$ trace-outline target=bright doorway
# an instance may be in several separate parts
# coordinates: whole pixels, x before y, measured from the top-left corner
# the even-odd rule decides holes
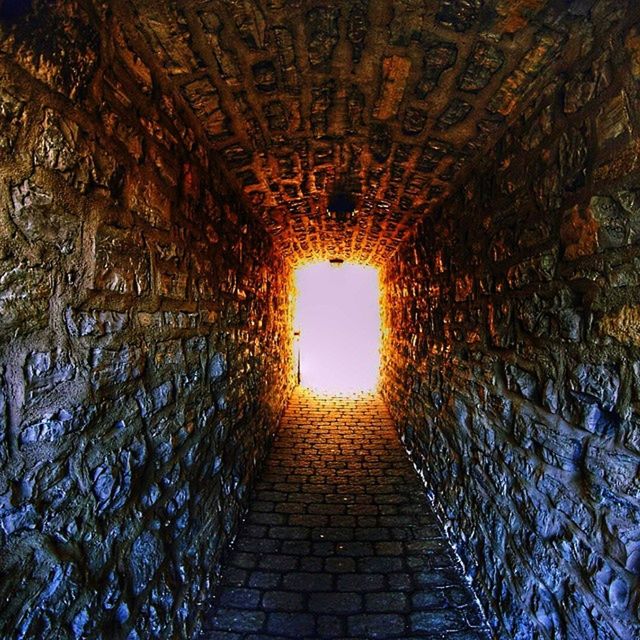
[[[296,349],[295,362],[299,368],[301,385],[323,394],[349,394],[376,390],[379,375],[381,330],[379,277],[377,268],[351,263],[332,264],[323,262],[306,264],[296,269],[296,282],[297,294],[295,312]]]

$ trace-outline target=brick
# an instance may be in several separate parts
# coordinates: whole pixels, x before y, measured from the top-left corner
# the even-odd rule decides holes
[[[343,637],[344,633],[343,627],[344,625],[342,618],[332,615],[320,615],[317,619],[317,633],[320,638],[336,638]]]
[[[293,638],[300,638],[313,636],[315,629],[315,620],[313,616],[309,614],[297,613],[278,613],[274,612],[268,614],[267,629],[272,633]]]
[[[292,573],[284,576],[283,582],[283,586],[288,589],[304,591],[326,591],[332,588],[332,576],[329,574],[313,573]]]
[[[249,522],[254,524],[267,525],[284,525],[287,517],[283,514],[273,513],[267,513],[255,512],[253,509],[249,516]]]
[[[211,621],[211,627],[225,631],[246,632],[257,631],[261,630],[266,619],[266,614],[261,611],[248,611],[235,609],[219,608]]]
[[[259,589],[266,589],[278,587],[281,579],[281,573],[262,571],[254,571],[250,573],[247,584],[251,587]]]
[[[356,569],[356,561],[352,558],[348,558],[330,557],[325,559],[325,570],[334,573],[353,573]]]
[[[267,591],[264,595],[262,601],[262,607],[267,610],[288,611],[301,611],[303,608],[303,597],[301,593],[284,591]]]
[[[312,593],[309,597],[309,610],[318,613],[325,613],[329,611],[336,615],[357,613],[362,610],[363,603],[362,596],[356,593]]]
[[[369,591],[378,590],[383,587],[384,579],[383,575],[379,574],[342,574],[337,576],[337,589],[340,591]]]
[[[425,611],[412,613],[410,617],[411,621],[411,628],[413,632],[434,633],[438,633],[463,630],[467,626],[465,620],[459,612],[452,610],[445,610],[441,611]]]
[[[356,616],[349,617],[348,624],[350,633],[356,637],[377,638],[385,638],[401,636],[404,632],[405,628],[405,623],[403,617],[393,614],[364,614]]]
[[[263,539],[255,538],[243,538],[237,541],[237,549],[241,551],[260,553],[273,553],[279,550],[280,542],[277,540]]]
[[[243,588],[230,588],[224,590],[220,596],[219,602],[222,607],[231,607],[245,609],[256,609],[261,597],[261,592],[255,589]]]
[[[349,633],[362,637],[396,637],[404,634],[404,616],[412,611],[430,613],[447,612],[457,606],[458,588],[464,595],[467,589],[454,569],[453,560],[445,552],[448,547],[431,515],[426,527],[415,524],[424,507],[418,480],[406,459],[394,455],[388,441],[398,444],[390,423],[382,421],[361,431],[357,438],[370,440],[367,445],[352,445],[357,432],[350,427],[346,441],[336,435],[342,427],[339,422],[331,420],[327,412],[326,440],[319,438],[314,448],[310,447],[305,415],[293,419],[290,413],[286,440],[282,435],[275,443],[267,476],[256,495],[270,499],[260,503],[264,509],[253,523],[241,530],[233,557],[235,563],[245,568],[242,583],[250,593],[265,591],[255,610],[270,613],[266,633],[282,637],[300,637],[299,633],[315,633],[318,638],[339,638]],[[451,591],[449,601],[442,588],[422,591],[410,598],[416,582],[444,582]],[[471,608],[467,622],[464,611],[451,620],[451,629],[469,629],[476,621]],[[310,487],[322,489],[312,494],[333,503],[314,502],[303,496]],[[257,537],[255,526],[266,526],[273,539]],[[242,607],[247,600],[237,600],[243,591],[227,595],[228,601]],[[280,477],[295,478],[286,488],[299,494],[293,502]],[[322,456],[323,446],[335,451],[337,444],[344,447],[339,455]],[[322,435],[322,418],[315,418],[315,435]],[[350,463],[353,451],[367,451],[366,463],[357,454]],[[314,615],[315,632],[310,632],[309,613]],[[325,482],[304,482],[303,478],[316,479],[321,475]],[[377,479],[375,484],[358,480],[363,476]],[[287,470],[297,466],[304,470],[291,475]],[[272,519],[273,515],[287,519],[285,525]],[[282,507],[297,505],[287,516]],[[397,508],[408,508],[407,514],[397,515]],[[339,403],[332,406],[334,412],[342,411]],[[383,429],[387,430],[385,438],[377,435]],[[389,526],[378,526],[382,517]],[[393,460],[388,465],[384,462],[390,455]]]
[[[258,565],[261,569],[272,570],[283,572],[292,570],[296,567],[298,560],[296,556],[290,556],[282,554],[280,555],[269,555],[263,556],[258,560]]]
[[[257,562],[257,558],[256,554],[248,553],[239,551],[235,551],[230,559],[230,565],[243,569],[251,569],[255,568]]]
[[[311,545],[309,542],[299,541],[283,541],[282,546],[282,553],[296,556],[303,555],[308,555],[311,551]]]
[[[368,612],[377,612],[381,613],[392,612],[403,613],[407,608],[408,604],[408,600],[406,595],[402,593],[392,592],[382,592],[380,593],[370,593],[365,595],[365,607]]]
[[[243,586],[246,582],[249,574],[246,570],[233,567],[229,567],[225,572],[222,581],[223,584],[231,586]]]
[[[282,527],[271,527],[269,530],[269,536],[276,539],[293,540],[302,540],[307,539],[310,535],[310,529],[305,527],[284,526]]]
[[[389,573],[398,571],[403,569],[403,563],[401,558],[387,557],[372,557],[368,558],[363,558],[358,560],[358,567],[361,572],[368,573]]]
[[[305,558],[301,558],[299,564],[299,570],[305,572],[318,572],[322,571],[324,562],[322,557],[307,557]]]
[[[429,590],[420,591],[412,595],[412,607],[417,610],[428,609],[426,610],[443,609],[449,608],[450,604],[449,600],[446,596],[445,590],[441,589],[427,589]]]

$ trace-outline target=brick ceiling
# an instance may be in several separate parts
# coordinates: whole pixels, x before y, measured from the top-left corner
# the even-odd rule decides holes
[[[532,95],[551,80],[562,57],[579,56],[579,41],[587,36],[577,26],[584,2],[533,0],[357,0],[342,1],[282,0],[209,0],[174,2],[138,0],[113,3],[130,37],[145,45],[185,106],[193,111],[231,180],[286,253],[292,255],[355,258],[376,263],[388,257],[420,218],[435,206],[494,141],[507,120],[516,116]],[[331,220],[326,213],[327,195],[338,189],[355,194],[358,215],[348,222]]]

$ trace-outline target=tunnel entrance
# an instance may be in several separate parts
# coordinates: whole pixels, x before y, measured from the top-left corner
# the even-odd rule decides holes
[[[376,390],[379,375],[381,326],[380,319],[380,296],[378,270],[374,267],[350,263],[333,263],[323,262],[302,265],[296,269],[296,287],[297,291],[294,328],[297,335],[295,365],[299,373],[301,385],[321,394],[349,394]]]

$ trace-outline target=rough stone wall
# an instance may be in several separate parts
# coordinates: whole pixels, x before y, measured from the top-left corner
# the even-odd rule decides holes
[[[387,325],[383,390],[402,435],[469,572],[500,639],[627,639],[640,637],[640,268],[640,27],[630,8],[619,2],[592,19],[591,38],[585,38],[576,66],[557,78],[497,144],[494,153],[440,209],[427,219],[385,270]]]
[[[200,122],[234,182],[263,221],[283,252],[297,258],[335,258],[381,264],[393,253],[423,215],[444,199],[463,168],[483,153],[504,130],[508,118],[524,106],[586,38],[584,14],[596,3],[605,14],[612,0],[252,0],[200,0],[196,2],[160,2],[156,0],[106,1],[133,35],[151,49],[167,75],[168,83]],[[328,197],[335,191],[351,194],[357,213],[345,221],[327,216]]]
[[[195,612],[215,577],[220,552],[233,535],[250,485],[291,388],[288,313],[289,267],[273,254],[271,240],[236,202],[194,126],[155,79],[153,71],[122,42],[122,26],[74,2],[41,2],[31,17],[0,22],[0,576],[0,636],[6,638],[115,638],[190,637],[197,623]]]

